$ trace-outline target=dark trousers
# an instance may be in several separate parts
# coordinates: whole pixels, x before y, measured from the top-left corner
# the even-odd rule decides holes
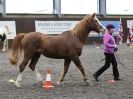
[[[111,63],[112,63],[112,67],[114,78],[119,78],[119,73],[117,67],[117,62],[114,54],[104,53],[105,57],[105,63],[103,67],[102,67],[95,73],[97,77],[101,75],[103,72],[109,68]]]

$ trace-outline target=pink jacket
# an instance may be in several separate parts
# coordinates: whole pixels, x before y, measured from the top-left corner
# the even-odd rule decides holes
[[[107,32],[106,32],[103,37],[104,51],[104,53],[107,53],[114,54],[115,44],[116,46],[115,40],[112,34],[111,34]]]

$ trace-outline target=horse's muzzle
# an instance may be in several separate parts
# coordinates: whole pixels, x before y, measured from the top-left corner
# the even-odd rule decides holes
[[[106,29],[100,29],[100,32],[105,33]]]

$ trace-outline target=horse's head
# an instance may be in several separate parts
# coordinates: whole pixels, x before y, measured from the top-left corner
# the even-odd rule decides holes
[[[88,24],[91,31],[94,31],[98,33],[103,32],[105,32],[106,28],[103,26],[97,18],[95,13],[90,16],[87,16],[86,19],[89,24]]]
[[[7,34],[7,30],[4,28],[0,28],[0,35]]]

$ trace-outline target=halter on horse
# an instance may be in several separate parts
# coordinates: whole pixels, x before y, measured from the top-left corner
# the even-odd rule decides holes
[[[88,82],[88,80],[83,67],[79,58],[82,52],[83,44],[84,44],[86,39],[91,31],[102,32],[104,31],[104,28],[98,20],[95,14],[91,14],[93,15],[89,15],[82,19],[72,30],[64,31],[62,34],[54,36],[48,36],[48,35],[37,32],[33,32],[25,34],[26,33],[21,33],[17,35],[13,41],[12,49],[12,53],[10,57],[10,62],[13,64],[17,64],[19,51],[23,49],[24,51],[24,56],[23,60],[19,66],[19,74],[17,79],[15,83],[16,85],[16,86],[20,87],[21,85],[22,78],[22,74],[25,68],[29,61],[30,61],[29,68],[33,71],[35,72],[36,77],[38,81],[42,81],[42,77],[41,75],[35,67],[37,62],[41,55],[43,55],[50,58],[60,59],[64,59],[64,68],[62,74],[57,83],[59,84],[63,83],[64,79],[65,76],[69,68],[71,61],[75,62],[74,63],[78,68],[82,74],[85,82]]]
[[[0,28],[0,41],[2,41],[3,45],[2,51],[5,52],[6,50],[6,44],[7,46],[6,42],[7,32],[5,28]]]

